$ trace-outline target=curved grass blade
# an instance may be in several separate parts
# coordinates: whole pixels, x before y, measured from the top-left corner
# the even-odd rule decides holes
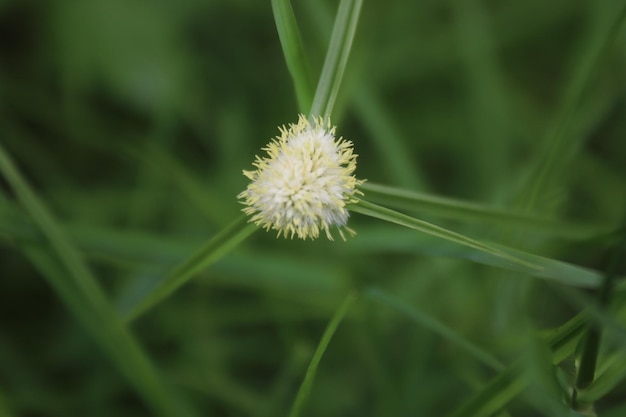
[[[336,17],[330,42],[311,108],[310,115],[315,116],[321,116],[325,119],[330,118],[334,104],[347,63],[357,25],[362,4],[362,0],[341,0]]]
[[[313,98],[313,92],[312,83],[301,37],[291,4],[289,0],[272,0],[271,4],[278,33],[286,63],[294,84],[297,99],[300,112],[304,114],[308,114]]]
[[[323,355],[329,344],[336,330],[348,311],[357,299],[356,294],[350,292],[332,318],[325,330],[313,356],[301,385],[296,396],[294,403],[288,417],[299,417],[309,396],[318,367]]]
[[[426,212],[439,217],[463,221],[477,221],[500,224],[506,226],[532,228],[542,233],[578,239],[584,239],[605,234],[612,230],[611,226],[595,225],[582,225],[559,222],[543,217],[536,216],[525,213],[495,208],[476,203],[450,198],[421,193],[383,185],[366,182],[358,187],[367,195],[368,200],[398,209]]]
[[[349,210],[396,224],[428,234],[432,236],[474,249],[494,257],[499,258],[510,263],[539,271],[543,270],[543,267],[506,253],[492,246],[483,243],[460,234],[435,225],[403,214],[369,202],[360,198],[357,203],[349,205]]]
[[[527,385],[527,380],[523,377],[522,362],[516,362],[489,382],[484,389],[472,397],[460,407],[451,413],[449,417],[487,417],[501,409],[524,390]],[[586,328],[589,318],[589,311],[583,311],[555,331],[547,340],[552,356],[552,363],[557,364],[573,354]]]
[[[256,225],[248,222],[248,217],[242,215],[229,226],[212,238],[200,249],[176,268],[138,302],[123,313],[126,319],[130,321],[134,319],[170,295],[194,276],[203,269],[215,262],[235,247],[253,233],[257,229]]]
[[[178,399],[159,377],[156,370],[132,335],[124,325],[109,303],[94,277],[69,239],[65,236],[64,231],[19,172],[2,146],[0,144],[0,170],[16,194],[18,199],[50,246],[36,248],[22,247],[24,253],[40,271],[70,310],[97,342],[103,350],[133,385],[137,391],[156,414],[164,417],[180,414],[182,409]]]
[[[504,365],[496,358],[488,352],[473,343],[442,323],[411,305],[387,293],[375,288],[366,290],[363,296],[378,303],[386,305],[404,314],[416,322],[443,337],[464,350],[484,364],[497,371],[504,371]]]

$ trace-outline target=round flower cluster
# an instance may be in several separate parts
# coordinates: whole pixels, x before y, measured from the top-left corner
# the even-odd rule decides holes
[[[347,225],[349,214],[345,204],[355,201],[356,186],[363,182],[354,176],[357,155],[353,153],[352,142],[335,138],[335,128],[321,118],[316,118],[311,122],[301,114],[297,123],[279,129],[281,134],[270,142],[263,150],[268,154],[264,157],[257,156],[253,164],[256,170],[243,172],[252,181],[238,197],[246,207],[242,210],[251,217],[251,221],[268,230],[278,230],[278,236],[316,239],[323,230],[328,238],[332,240],[331,227],[336,227],[341,237],[345,240],[344,230],[351,234],[355,234]]]

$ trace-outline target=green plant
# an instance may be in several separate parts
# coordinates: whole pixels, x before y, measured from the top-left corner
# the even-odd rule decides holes
[[[94,377],[71,372],[85,387],[70,381],[67,389],[81,390],[85,405],[73,406],[62,397],[64,382],[39,374],[38,363],[15,359],[28,337],[18,337],[0,350],[0,415],[65,415],[69,412],[90,415],[440,415],[463,416],[516,415],[619,415],[623,410],[625,292],[624,269],[625,249],[623,163],[612,161],[603,172],[583,150],[588,133],[607,116],[609,104],[625,97],[619,79],[601,79],[611,59],[624,64],[614,46],[622,44],[626,4],[593,4],[580,49],[570,65],[570,79],[549,122],[543,120],[541,106],[507,84],[489,28],[489,8],[479,1],[425,2],[452,31],[421,21],[425,29],[445,37],[419,44],[433,69],[421,86],[427,90],[432,72],[453,67],[446,59],[458,59],[465,70],[451,78],[466,87],[474,142],[459,139],[435,148],[456,154],[469,179],[458,188],[482,191],[485,204],[437,195],[434,175],[410,158],[420,145],[403,137],[393,119],[406,119],[411,127],[414,109],[403,113],[403,104],[386,106],[363,68],[368,48],[354,46],[363,9],[362,0],[340,0],[333,27],[326,2],[303,1],[297,14],[288,0],[271,0],[272,11],[298,107],[267,113],[303,117],[269,148],[270,158],[256,164],[260,171],[282,152],[288,137],[315,130],[335,138],[329,120],[353,143],[335,141],[339,159],[341,197],[336,213],[317,216],[302,229],[306,216],[296,216],[298,223],[272,223],[277,211],[252,219],[279,232],[279,240],[258,230],[248,217],[238,214],[237,192],[256,217],[259,188],[247,188],[239,173],[262,140],[240,101],[235,82],[221,93],[217,133],[204,122],[203,107],[184,86],[184,62],[173,34],[179,18],[162,4],[141,20],[142,6],[85,2],[82,11],[107,16],[108,8],[128,11],[128,22],[113,19],[120,27],[159,38],[158,69],[167,65],[167,77],[136,61],[145,86],[115,62],[133,59],[122,50],[109,51],[108,81],[137,99],[136,106],[150,115],[151,143],[138,141],[132,114],[116,121],[114,103],[105,115],[85,104],[100,97],[82,97],[81,73],[86,78],[98,28],[86,30],[87,48],[70,36],[76,55],[67,62],[62,113],[71,127],[64,134],[93,154],[130,160],[138,184],[128,188],[127,177],[109,184],[102,196],[79,192],[78,179],[59,175],[49,182],[40,174],[58,172],[30,125],[3,113],[0,171],[6,186],[0,197],[0,236],[7,253],[24,257],[5,265],[3,294],[19,293],[20,269],[34,270],[42,276],[89,336],[54,318],[44,322],[69,332],[65,337],[46,338],[44,330],[32,324],[34,340],[41,340],[41,374],[54,369],[47,352],[54,352],[66,362],[75,352],[83,369],[95,368]],[[216,135],[203,156],[219,155],[209,169],[209,187],[203,179],[204,160],[177,148],[174,138],[180,133],[177,117],[192,131]],[[415,124],[429,125],[433,135],[457,137],[467,132],[444,119],[452,112],[447,99],[439,109],[431,102]],[[563,10],[570,11],[575,26],[583,5],[543,5],[503,7],[502,22],[529,7],[538,7],[550,23]],[[513,113],[546,129],[542,140],[529,143],[503,139],[521,133]],[[281,237],[314,238],[334,225],[357,234],[343,242],[302,242]],[[2,85],[10,104],[40,94],[24,85],[11,94],[15,74],[6,72]],[[330,33],[316,88],[312,80],[314,56],[303,44],[324,45]],[[42,120],[56,108],[34,99],[18,112]],[[47,10],[49,19],[76,23],[75,9],[63,4]],[[409,8],[372,5],[372,13],[391,13],[400,23]],[[590,207],[579,207],[577,199],[563,200],[564,190],[592,197]],[[15,318],[9,313],[0,333],[17,334]],[[119,141],[107,141],[117,122],[128,128]],[[449,44],[451,36],[462,50],[457,56],[436,43]],[[513,38],[529,36],[521,26],[504,31]],[[119,391],[138,397],[142,405],[119,400]],[[275,125],[258,105],[264,131]],[[231,6],[213,6],[226,16],[239,16]],[[347,108],[354,108],[353,123],[341,124]],[[532,154],[519,163],[513,156],[518,148]],[[59,144],[69,162],[75,146]],[[624,156],[625,146],[613,142],[616,157]],[[41,315],[32,299],[23,300],[36,316]],[[56,121],[46,121],[47,134],[55,133]],[[101,116],[108,123],[104,133],[97,133]],[[358,67],[347,66],[354,48]],[[262,61],[242,45],[252,63]],[[200,236],[175,236],[199,228]],[[616,123],[615,136],[624,135],[623,124]],[[190,0],[180,10],[201,8]],[[116,378],[123,374],[131,390]],[[254,183],[259,171],[246,174]],[[129,212],[118,225],[125,204]],[[109,167],[105,157],[97,167]]]

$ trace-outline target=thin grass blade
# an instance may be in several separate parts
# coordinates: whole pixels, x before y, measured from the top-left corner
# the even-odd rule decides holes
[[[199,272],[218,260],[253,233],[257,228],[254,224],[248,223],[248,218],[242,215],[231,224],[211,239],[200,249],[176,268],[140,300],[126,311],[122,312],[127,320],[133,320],[146,311],[173,293],[192,278]]]
[[[360,198],[358,202],[349,206],[349,210],[396,224],[428,234],[432,236],[474,249],[481,252],[514,264],[539,271],[543,270],[543,267],[506,253],[494,247],[475,240],[463,235],[432,224],[403,214],[369,202]]]
[[[137,389],[157,415],[166,417],[174,415],[187,416],[193,416],[197,415],[189,406],[181,401],[169,385],[163,381],[142,348],[119,317],[114,320],[103,318],[70,293],[60,293],[61,297],[77,319],[92,335],[106,354],[117,364],[121,372]],[[66,273],[63,266],[43,248],[24,248],[24,253],[42,275],[52,282],[58,282],[63,280]]]
[[[381,170],[394,184],[411,189],[426,189],[428,185],[421,171],[420,167],[415,164],[408,146],[410,142],[403,132],[399,129],[390,109],[383,105],[380,98],[376,93],[373,86],[367,83],[355,91],[352,102],[356,114],[364,128],[369,130],[372,143],[376,148],[376,154],[384,165]]]
[[[486,252],[463,246],[449,240],[444,240],[428,234],[416,234],[412,230],[390,227],[386,225],[380,226],[363,226],[359,228],[358,235],[345,250],[352,253],[362,255],[366,254],[395,253],[418,254],[429,256],[469,260],[480,264],[492,266],[514,272],[520,272],[532,277],[541,278],[571,287],[592,288],[597,288],[602,279],[602,274],[597,271],[585,268],[569,263],[550,258],[543,257],[491,242],[487,242],[490,246],[533,265],[542,267],[541,269],[533,268],[514,263]],[[617,287],[617,291],[622,294],[626,293],[626,282],[622,276]]]
[[[330,118],[346,66],[356,29],[362,4],[362,0],[341,0],[338,10],[323,68],[319,80],[311,108],[310,113],[313,116],[321,116],[325,119]]]
[[[594,323],[590,325],[581,345],[581,352],[579,360],[578,372],[574,389],[571,399],[572,406],[578,409],[580,405],[586,408],[590,404],[582,401],[578,398],[579,394],[589,387],[593,382],[597,372],[596,368],[600,349],[600,342],[604,330]],[[626,264],[626,217],[622,228],[616,234],[621,234],[621,239],[612,249],[608,262],[606,273],[601,286],[597,294],[596,304],[600,309],[609,307],[610,301],[618,274]]]
[[[278,33],[283,52],[288,69],[293,81],[300,112],[304,114],[308,114],[313,98],[313,91],[312,82],[302,40],[290,1],[288,0],[272,0],[271,4]]]
[[[451,413],[449,417],[488,417],[500,410],[521,393],[527,385],[527,380],[523,377],[521,362],[517,362],[499,374],[479,392]],[[583,335],[589,319],[589,311],[583,311],[555,331],[547,340],[551,352],[553,364],[557,364],[573,354],[579,341]]]
[[[78,252],[64,235],[63,231],[20,174],[0,143],[0,170],[16,194],[19,200],[27,211],[34,222],[48,240],[52,248],[70,272],[68,277],[90,304],[97,309],[103,309],[107,304],[97,283]]]
[[[426,213],[439,217],[468,222],[476,221],[505,226],[531,228],[540,233],[579,239],[586,239],[607,233],[612,230],[612,225],[584,225],[558,222],[551,219],[517,211],[505,210],[466,201],[423,193],[367,182],[358,187],[366,194],[368,200],[377,203],[382,203],[388,207]]]
[[[351,102],[352,109],[365,129],[369,130],[374,145],[384,167],[382,170],[394,184],[413,189],[425,189],[427,185],[419,169],[412,160],[407,149],[406,139],[397,127],[391,111],[383,104],[372,83],[365,81],[354,92]],[[326,5],[318,1],[307,1],[303,2],[308,18],[316,22],[318,44],[322,44],[327,41],[327,34],[332,30],[332,13]]]
[[[436,239],[428,235],[418,235],[410,230],[384,227],[361,227],[357,238],[343,250],[356,253],[402,252],[419,253],[433,256],[466,259],[482,264],[522,273],[573,287],[596,288],[601,281],[603,274],[565,262],[532,254],[490,242],[490,246],[535,265],[542,266],[540,270],[512,263],[507,260],[446,240]],[[105,229],[95,229],[65,225],[63,227],[84,253],[118,261],[125,265],[130,264],[145,265],[146,261],[156,268],[168,268],[198,245],[192,241],[172,240],[153,234]],[[255,260],[250,259],[250,254],[241,253],[224,261],[222,270],[230,265],[256,265],[260,267],[243,275],[255,276],[258,284],[268,283],[262,276],[285,280],[283,286],[294,285],[293,281],[288,279],[291,262],[276,254],[266,254]],[[43,237],[18,213],[0,199],[0,234],[9,239],[9,245],[12,240],[26,241],[40,245],[45,244]],[[154,288],[151,277],[138,289],[126,294],[118,305],[119,310],[128,312],[136,306],[138,300],[147,296],[146,288]],[[328,288],[327,282],[339,283],[330,271],[324,271],[325,280],[313,279],[320,271],[308,270],[304,277],[312,277],[308,282],[316,288]],[[616,291],[621,294],[626,293],[626,281],[621,277]],[[269,272],[274,261],[286,267],[277,272]]]
[[[356,294],[350,293],[343,302],[332,318],[325,330],[312,358],[289,415],[289,417],[299,417],[309,396],[319,364],[336,330],[348,311],[353,305],[357,299]]]
[[[383,304],[404,314],[416,322],[443,337],[464,350],[481,362],[494,370],[499,371],[504,370],[504,365],[495,357],[488,352],[476,345],[445,325],[426,313],[396,297],[379,289],[371,288],[364,293],[364,297],[378,303]]]

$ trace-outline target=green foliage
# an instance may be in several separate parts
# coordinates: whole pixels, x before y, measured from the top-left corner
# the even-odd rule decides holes
[[[83,0],[46,2],[7,0],[0,2],[0,276],[0,416],[254,416],[530,416],[625,415],[626,290],[623,218],[626,211],[626,109],[625,2],[438,0],[393,3],[350,0],[197,1],[161,2]],[[331,117],[338,134],[355,143],[363,197],[351,207],[350,225],[358,234],[346,242],[280,240],[246,222],[235,196],[247,185],[242,173],[281,125],[296,121],[298,112]]]
[[[313,99],[312,84],[309,73],[308,63],[297,24],[291,4],[288,0],[272,0],[272,7],[274,14],[274,18],[278,34],[281,41],[286,63],[292,78],[293,78],[295,91],[298,99],[299,111],[304,114],[308,113]]]

